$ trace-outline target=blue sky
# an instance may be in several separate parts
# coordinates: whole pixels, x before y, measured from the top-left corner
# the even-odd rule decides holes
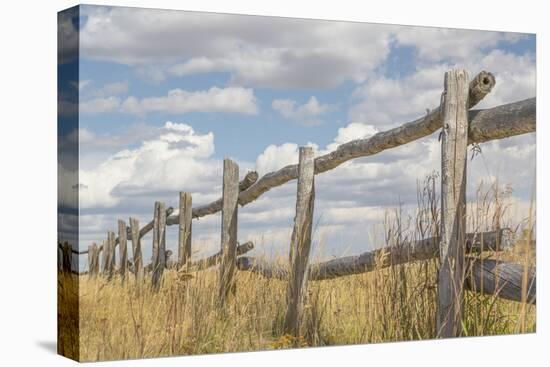
[[[114,229],[118,217],[136,216],[144,222],[150,218],[155,199],[177,207],[177,191],[192,191],[195,204],[202,204],[218,198],[221,191],[221,160],[231,156],[241,166],[241,177],[251,168],[263,173],[297,162],[297,147],[312,144],[318,154],[326,153],[342,143],[394,127],[418,117],[438,105],[445,71],[454,67],[466,68],[472,77],[483,69],[494,72],[498,87],[479,105],[480,109],[535,96],[535,35],[386,25],[129,8],[82,6],[80,18],[79,101],[81,247],[102,239],[108,229]],[[401,204],[412,211],[416,201],[416,182],[440,167],[436,135],[373,157],[360,159],[318,177],[314,244],[324,257],[364,251],[377,245],[370,230],[383,221],[385,212]],[[527,205],[534,177],[535,141],[534,134],[483,145],[483,157],[470,162],[468,181],[471,194],[481,181],[489,184],[496,180],[515,189],[510,199],[521,213]],[[295,182],[273,190],[257,202],[241,209],[239,238],[255,240],[258,252],[285,252],[292,225]],[[219,216],[194,222],[197,257],[219,249]],[[175,234],[169,234],[169,248],[174,247]]]

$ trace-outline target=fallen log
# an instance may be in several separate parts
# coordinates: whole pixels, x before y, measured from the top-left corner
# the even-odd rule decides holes
[[[331,279],[336,277],[372,271],[378,268],[402,264],[414,261],[428,260],[439,256],[439,237],[430,237],[423,240],[407,242],[397,245],[373,250],[354,256],[349,256],[310,265],[310,279],[317,280]],[[469,253],[477,253],[483,251],[497,251],[511,247],[514,239],[513,232],[507,228],[502,230],[477,233],[467,233],[466,238],[466,248]],[[261,260],[248,257],[238,259],[239,270],[249,270],[262,269],[266,271],[269,277],[273,277],[280,273],[281,269],[275,268]]]
[[[536,273],[534,267],[527,267],[523,264],[499,261],[492,259],[470,259],[469,266],[466,275],[465,288],[474,292],[492,295],[496,295],[501,298],[521,302],[522,300],[522,281],[524,272],[527,272],[527,289],[525,289],[525,303],[536,304]]]
[[[439,241],[437,237],[426,239],[405,244],[378,249],[355,256],[350,256],[331,260],[311,265],[309,279],[314,281],[332,279],[343,276],[358,274],[416,261],[428,260],[439,257]],[[468,257],[471,261],[471,269],[468,273],[468,289],[479,291],[489,294],[499,293],[504,298],[517,301],[521,300],[521,284],[521,277],[518,272],[518,264],[501,262],[497,262],[493,260],[476,260]],[[467,233],[467,250],[471,253],[476,253],[487,250],[509,248],[513,242],[513,237],[508,229],[478,234]],[[250,271],[261,275],[267,278],[284,279],[288,278],[288,270],[286,266],[251,257],[244,256],[237,259],[237,268],[242,271]],[[536,288],[529,292],[535,291],[528,299],[536,304]],[[536,278],[533,271],[529,275],[529,284],[534,283]],[[481,279],[483,279],[483,289],[481,285]]]

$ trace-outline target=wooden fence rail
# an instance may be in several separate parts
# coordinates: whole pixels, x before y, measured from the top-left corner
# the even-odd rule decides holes
[[[434,237],[369,251],[359,255],[344,257],[310,265],[309,280],[314,281],[333,279],[340,277],[370,272],[399,265],[439,258],[439,248],[440,238]],[[524,268],[523,264],[519,264],[491,259],[480,260],[473,257],[468,257],[470,262],[466,268],[472,271],[466,271],[466,288],[471,290],[488,294],[493,294],[506,299],[517,301],[521,301],[521,282]],[[468,249],[467,253],[475,254],[481,251],[492,251],[509,247],[513,243],[514,239],[509,229],[494,231],[476,234],[472,233],[467,234]],[[237,265],[240,271],[248,271],[256,273],[267,278],[282,279],[288,279],[289,275],[288,267],[283,265],[252,257],[243,256],[238,258]],[[533,269],[529,268],[529,294],[528,299],[530,303],[536,304],[536,275]]]
[[[160,202],[155,203],[153,220],[141,228],[136,218],[130,218],[129,227],[124,220],[118,220],[118,238],[110,230],[101,247],[94,244],[84,251],[72,250],[69,244],[61,246],[63,269],[71,269],[71,254],[88,254],[90,275],[99,274],[99,253],[103,251],[101,272],[110,278],[114,275],[115,261],[115,247],[119,244],[119,272],[124,280],[128,271],[127,238],[132,240],[133,260],[129,263],[136,276],[144,271],[140,239],[153,230],[151,271],[153,288],[158,291],[170,251],[166,251],[166,226],[179,225],[176,267],[179,271],[201,270],[219,264],[219,304],[223,308],[235,286],[235,270],[252,271],[267,277],[283,279],[287,282],[287,309],[283,326],[286,333],[300,335],[300,321],[308,280],[317,281],[366,272],[414,261],[439,258],[438,289],[437,335],[443,337],[460,336],[463,289],[497,295],[510,300],[521,301],[522,285],[529,284],[529,289],[522,299],[536,304],[536,278],[534,269],[524,269],[524,265],[479,258],[478,252],[497,251],[509,247],[513,240],[509,230],[470,234],[465,234],[466,198],[466,156],[468,144],[479,143],[534,132],[536,128],[536,99],[532,98],[483,110],[468,111],[480,102],[494,87],[495,79],[492,74],[483,71],[469,82],[467,72],[463,70],[452,70],[446,73],[441,104],[422,117],[393,129],[343,144],[330,153],[314,158],[312,148],[300,148],[299,162],[266,174],[259,179],[256,172],[249,172],[239,183],[239,166],[230,159],[224,159],[222,197],[211,203],[193,208],[191,193],[180,192],[178,211]],[[361,254],[309,265],[311,234],[315,193],[314,184],[315,175],[331,170],[352,159],[370,156],[395,147],[406,144],[431,134],[442,128],[441,224],[439,237],[401,243]],[[288,264],[279,265],[243,255],[254,247],[250,242],[238,246],[238,205],[245,206],[270,190],[294,179],[298,180],[294,227],[290,241],[290,254]],[[218,253],[200,261],[191,261],[192,237],[192,219],[221,212],[221,247]]]

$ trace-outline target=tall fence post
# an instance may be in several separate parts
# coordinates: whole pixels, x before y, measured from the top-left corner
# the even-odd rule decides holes
[[[118,229],[119,247],[119,251],[120,269],[119,269],[122,281],[124,282],[128,272],[128,265],[127,242],[127,228],[126,224],[124,220],[118,219]]]
[[[91,254],[91,257],[89,256],[89,270],[90,276],[97,276],[99,272],[99,248],[95,241],[89,249],[89,255]]]
[[[107,272],[109,281],[114,275],[115,271],[116,260],[115,255],[115,233],[112,231],[108,231],[107,241],[108,243],[108,263],[107,261],[108,267]]]
[[[153,242],[152,246],[153,248],[152,271],[152,286],[155,291],[159,291],[162,276],[166,263],[165,235],[166,223],[166,215],[165,202],[155,202],[153,228]]]
[[[93,275],[92,271],[93,265],[94,249],[93,244],[88,246],[88,253],[87,251],[88,259],[88,275],[91,277]]]
[[[139,220],[135,218],[129,218],[130,225],[131,237],[132,243],[134,272],[136,279],[140,278],[143,274],[143,265],[140,238]]]
[[[178,254],[178,269],[180,268],[188,262],[191,256],[192,223],[192,197],[190,193],[180,192],[179,197],[179,221]]]
[[[301,147],[299,151],[299,158],[297,192],[296,211],[290,249],[290,277],[286,292],[287,302],[287,309],[284,322],[284,330],[285,334],[299,335],[308,275],[309,256],[311,246],[312,224],[315,192],[314,187],[314,153],[312,147]]]
[[[469,84],[468,73],[464,70],[450,70],[445,75],[443,107],[442,150],[441,165],[442,169],[441,188],[441,216],[440,265],[438,281],[437,336],[442,338],[459,336],[461,332],[461,321],[462,317],[465,245],[466,189],[466,173],[468,130],[468,106]]]
[[[72,245],[67,241],[66,240],[62,246],[62,263],[63,271],[70,274],[71,273],[72,265]]]
[[[109,244],[107,240],[104,240],[101,247],[102,251],[102,265],[101,269],[102,275],[106,276],[108,274],[109,264],[109,247],[108,249]]]
[[[239,166],[233,161],[226,158],[223,164],[222,215],[221,238],[221,257],[219,279],[219,301],[222,308],[225,304],[230,289],[234,289],[234,274],[236,267],[237,237],[238,197],[239,193]]]

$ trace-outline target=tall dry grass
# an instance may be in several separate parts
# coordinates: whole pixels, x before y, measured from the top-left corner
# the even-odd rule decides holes
[[[260,350],[299,347],[432,339],[435,335],[438,259],[394,266],[367,273],[330,280],[309,282],[300,338],[283,335],[282,329],[285,311],[285,282],[266,278],[252,273],[238,272],[236,276],[236,292],[232,294],[224,311],[218,307],[218,274],[216,268],[189,274],[166,270],[159,293],[152,291],[149,277],[139,280],[131,276],[123,283],[119,276],[108,282],[103,278],[79,277],[79,325],[78,346],[80,359],[85,361]],[[465,292],[462,334],[468,336],[496,335],[536,331],[535,306],[520,302],[506,301],[493,296]],[[378,240],[381,245],[387,246],[437,235],[439,224],[439,203],[435,188],[436,177],[432,176],[418,187],[418,207],[414,215],[406,214],[400,209],[388,214]],[[507,193],[495,184],[484,190],[479,189],[477,201],[468,207],[468,231],[481,231],[514,226],[517,232],[532,236],[534,225],[533,213],[517,223],[509,223]],[[501,253],[481,255],[522,261],[531,266],[535,256],[528,239],[518,236],[518,242],[527,242],[527,250],[512,249]],[[61,306],[74,307],[74,302],[62,303],[72,294],[60,292]],[[71,335],[61,342],[69,343]]]

